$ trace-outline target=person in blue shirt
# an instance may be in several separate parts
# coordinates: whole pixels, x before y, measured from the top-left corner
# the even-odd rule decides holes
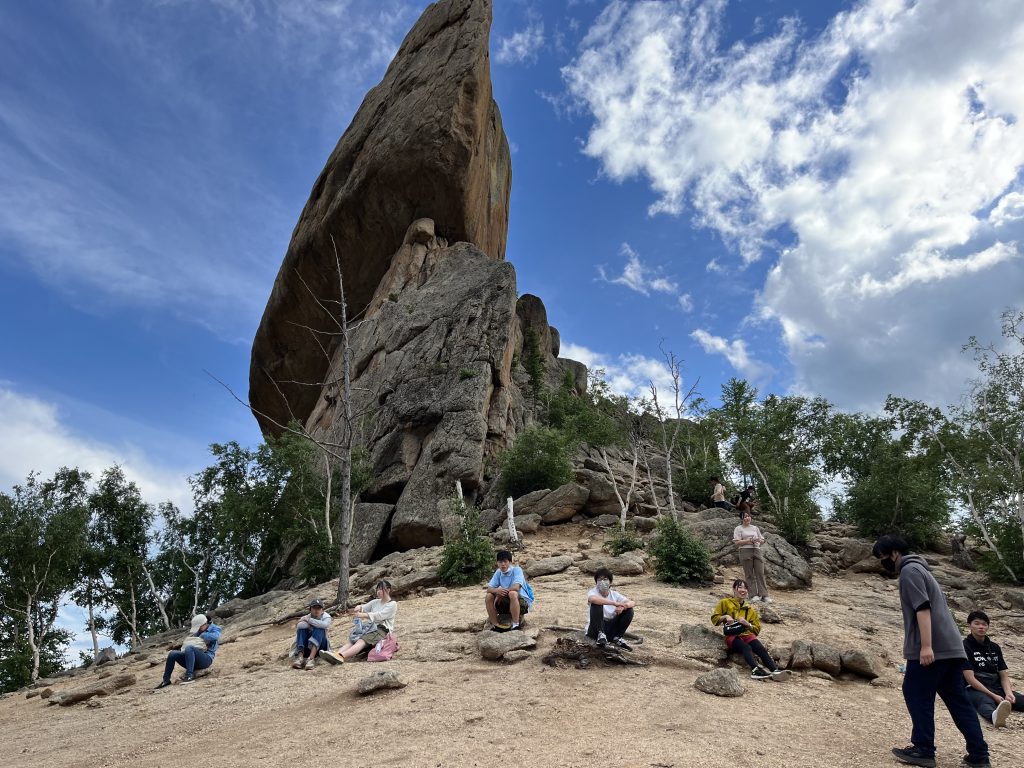
[[[170,652],[167,656],[163,678],[156,691],[172,684],[171,676],[177,663],[185,668],[185,673],[181,680],[182,684],[194,682],[195,678],[195,671],[205,669],[212,666],[221,634],[221,627],[211,623],[205,615],[199,614],[192,618],[189,634],[184,640],[180,650]]]
[[[512,554],[506,550],[501,550],[496,554],[497,568],[486,588],[485,603],[488,619],[493,629],[518,629],[523,615],[528,612],[534,600],[534,596],[521,568],[512,564]],[[511,618],[511,625],[499,623],[498,614],[508,614]]]

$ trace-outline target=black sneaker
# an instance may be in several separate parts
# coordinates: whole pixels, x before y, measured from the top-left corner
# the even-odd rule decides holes
[[[962,759],[962,766],[968,766],[972,768],[991,768],[991,764],[988,756],[982,757],[972,757],[969,755],[965,755]]]
[[[891,749],[892,753],[900,762],[911,765],[923,766],[926,768],[933,768],[937,765],[933,753],[929,753],[915,746],[912,745],[902,749],[898,748]]]
[[[153,690],[159,690],[172,685],[172,682],[168,680],[162,680]]]
[[[196,678],[192,675],[187,674],[181,679],[181,684],[186,684],[194,682]]]
[[[632,646],[628,643],[621,637],[619,637],[611,641],[612,644],[624,650],[629,651],[633,650]]]
[[[772,677],[772,673],[762,667],[758,666],[753,669],[751,673],[751,679],[759,680],[763,680],[768,679]]]
[[[599,632],[596,641],[598,646],[603,647],[608,644],[608,640],[604,632]]]

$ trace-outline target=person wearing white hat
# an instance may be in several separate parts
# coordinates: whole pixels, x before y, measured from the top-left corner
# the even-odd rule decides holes
[[[158,690],[171,685],[171,676],[177,663],[186,668],[181,683],[192,683],[195,678],[195,671],[208,668],[212,665],[221,634],[221,628],[210,622],[204,614],[196,614],[191,620],[189,634],[182,643],[181,650],[168,652],[164,673],[161,683],[155,688]]]

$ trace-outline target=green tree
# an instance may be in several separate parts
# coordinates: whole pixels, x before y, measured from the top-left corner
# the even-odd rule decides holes
[[[456,493],[450,500],[451,511],[459,518],[459,526],[456,532],[444,542],[439,570],[439,578],[443,584],[459,586],[476,583],[489,575],[494,567],[495,553],[491,542],[480,522],[479,511],[474,507],[466,507],[464,500]]]
[[[0,493],[0,599],[7,614],[15,619],[18,625],[16,637],[28,647],[27,666],[29,680],[38,679],[47,651],[58,636],[54,626],[62,600],[75,584],[80,570],[80,555],[85,546],[88,516],[87,487],[88,474],[75,469],[61,468],[47,481],[41,482],[35,474],[30,474],[23,485],[16,485],[10,495]]]
[[[684,525],[670,516],[662,516],[658,521],[656,530],[648,548],[655,559],[655,572],[659,580],[675,584],[688,584],[706,582],[712,578],[713,574],[710,562],[710,553],[706,546],[688,531]]]
[[[512,445],[503,452],[499,460],[500,472],[499,486],[503,496],[519,497],[532,491],[547,488],[554,489],[571,481],[573,476],[572,464],[569,455],[570,442],[562,432],[556,429],[539,425],[531,425],[520,434]]]

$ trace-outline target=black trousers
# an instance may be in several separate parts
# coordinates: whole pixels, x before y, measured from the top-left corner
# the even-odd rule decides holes
[[[778,669],[777,664],[763,645],[756,637],[748,638],[738,636],[734,638],[729,651],[740,653],[752,670],[758,666],[757,659],[759,658],[763,665],[770,671],[774,671]]]
[[[591,639],[596,639],[599,632],[603,631],[610,640],[622,637],[631,623],[634,613],[632,608],[626,609],[611,619],[605,619],[603,611],[604,606],[591,603],[589,623],[587,634]]]
[[[931,665],[923,666],[917,660],[908,660],[902,687],[906,705],[912,721],[912,731],[911,740],[912,744],[930,755],[935,753],[935,733],[934,712],[936,694],[942,699],[956,726],[965,738],[968,754],[973,758],[988,758],[988,746],[984,739],[975,709],[968,697],[964,685],[962,671],[963,659],[946,659],[934,661]]]

